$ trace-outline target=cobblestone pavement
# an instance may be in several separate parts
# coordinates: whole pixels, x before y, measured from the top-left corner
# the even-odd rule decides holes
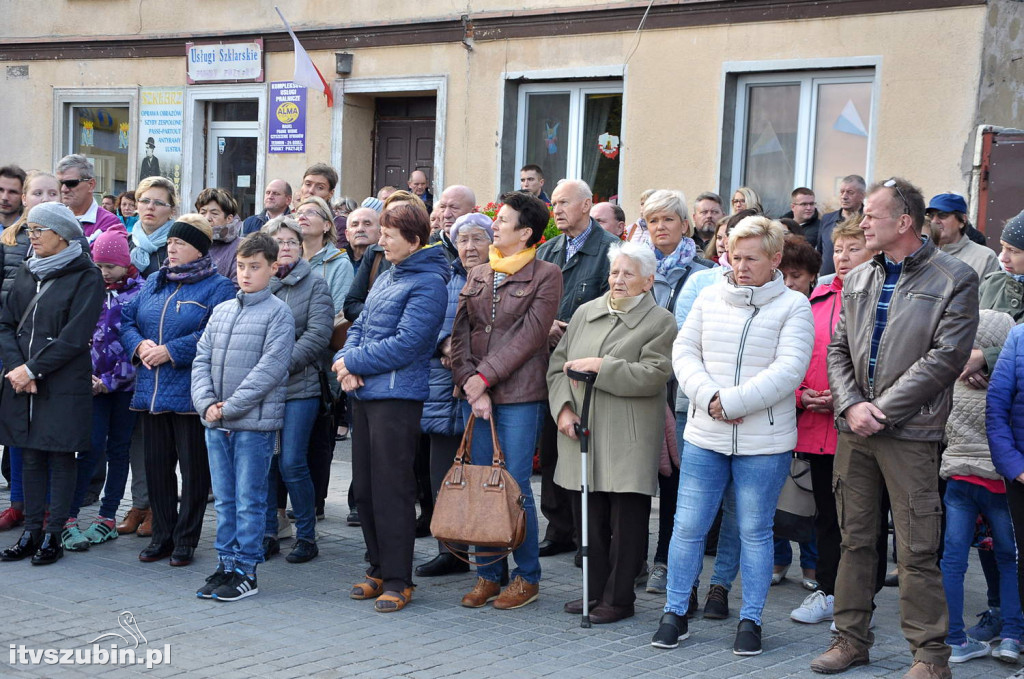
[[[0,564],[0,623],[5,649],[0,676],[52,677],[89,676],[215,677],[222,679],[365,676],[370,677],[620,677],[811,677],[807,664],[828,645],[828,624],[806,626],[791,622],[787,615],[807,594],[793,578],[771,589],[764,616],[764,654],[744,659],[730,653],[739,605],[737,586],[731,596],[732,616],[728,621],[692,621],[691,638],[670,652],[649,646],[664,598],[638,590],[636,617],[613,625],[581,629],[578,617],[562,613],[563,602],[580,596],[580,571],[573,567],[571,553],[544,559],[540,600],[518,611],[466,610],[457,603],[473,582],[471,574],[419,580],[413,602],[402,612],[384,615],[372,611],[372,602],[349,600],[347,590],[364,572],[361,530],[345,525],[345,492],[350,474],[348,442],[338,446],[326,519],[318,524],[320,556],[308,564],[292,565],[279,556],[259,569],[260,594],[232,604],[198,599],[193,594],[216,565],[212,544],[214,517],[211,505],[196,560],[190,567],[170,568],[167,561],[144,565],[136,559],[147,540],[127,535],[82,554],[70,554],[53,566],[33,567],[27,562]],[[138,655],[170,648],[170,662],[150,668],[16,663],[10,647],[22,645],[28,649],[85,649],[98,635],[119,632],[118,615],[130,610],[145,641]],[[846,673],[852,677],[901,677],[911,660],[898,626],[896,590],[887,587],[879,596],[872,664]],[[1007,677],[1015,669],[987,657],[954,668],[957,677]],[[975,558],[968,573],[966,610],[969,616],[985,608],[984,580]],[[426,537],[416,541],[417,564],[436,554],[435,542]],[[82,510],[83,521],[94,518],[97,504]],[[14,530],[0,536],[4,546],[17,538]],[[0,507],[8,506],[8,494],[0,491]],[[705,561],[705,582],[711,570],[711,558]],[[535,477],[534,491],[539,497],[539,477]]]

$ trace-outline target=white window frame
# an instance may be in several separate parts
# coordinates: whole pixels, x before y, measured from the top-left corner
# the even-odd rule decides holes
[[[185,87],[182,140],[182,167],[180,204],[184,213],[206,185],[206,157],[208,137],[206,102],[220,101],[256,100],[258,105],[256,171],[255,181],[257,200],[257,213],[261,211],[260,197],[265,184],[267,152],[267,119],[268,83],[248,84],[198,85]]]
[[[732,165],[733,186],[729,190],[730,195],[740,185],[745,172],[746,137],[749,114],[749,88],[753,86],[800,84],[800,97],[793,182],[793,186],[810,186],[813,178],[814,148],[813,141],[816,137],[816,119],[818,87],[824,84],[851,83],[870,83],[872,87],[872,97],[866,156],[864,160],[865,176],[870,183],[875,137],[875,116],[877,92],[877,73],[870,69],[853,69],[846,71],[814,71],[747,74],[739,77],[736,86],[735,120]]]
[[[128,190],[133,190],[134,186],[130,178],[138,176],[138,143],[136,126],[139,112],[139,90],[136,86],[128,88],[53,88],[52,147],[52,158],[51,167],[55,169],[60,159],[71,153],[74,130],[74,122],[66,119],[66,112],[73,106],[127,106],[130,126],[128,153],[127,180]]]
[[[516,132],[516,171],[528,162],[525,155],[527,102],[529,94],[570,94],[568,129],[566,136],[566,149],[567,157],[566,178],[575,179],[580,178],[582,167],[581,138],[582,134],[585,97],[590,94],[618,94],[623,96],[623,129],[625,125],[625,101],[623,81],[557,81],[541,83],[520,84],[518,94],[518,106]],[[620,165],[617,194],[621,195],[623,167]],[[518,175],[512,185],[518,185]]]

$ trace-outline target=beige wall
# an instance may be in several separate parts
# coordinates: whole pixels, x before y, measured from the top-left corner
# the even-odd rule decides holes
[[[658,185],[680,188],[689,196],[718,186],[718,152],[721,145],[723,62],[793,60],[881,56],[873,177],[905,175],[929,193],[968,189],[961,158],[973,134],[987,8],[981,7],[831,19],[648,31],[628,64],[625,95],[622,200],[631,219],[639,192]],[[353,78],[381,78],[447,74],[448,91],[444,174],[447,184],[466,183],[475,188],[481,203],[497,192],[503,84],[501,73],[556,68],[620,67],[633,44],[632,32],[573,37],[477,42],[471,52],[458,43],[355,50]],[[51,157],[52,87],[182,86],[185,60],[181,59],[102,60],[67,63],[31,61],[29,78],[5,82],[5,102],[0,108],[0,130],[25,130],[24,134],[6,136],[4,161],[17,161],[28,167],[47,167]],[[342,190],[360,198],[370,186],[368,130],[372,122],[371,99],[362,95],[346,105]],[[269,155],[266,177],[283,177],[297,184],[306,165],[331,159],[331,116],[320,94],[309,94],[306,155]],[[266,60],[267,81],[289,79],[292,67],[292,53],[271,53]],[[325,51],[311,54],[325,76],[333,73],[333,53]],[[353,5],[364,9],[374,3],[358,2]],[[96,0],[88,6],[114,5]]]

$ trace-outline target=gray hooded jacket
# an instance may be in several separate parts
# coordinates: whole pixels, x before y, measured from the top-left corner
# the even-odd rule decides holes
[[[290,307],[295,323],[295,342],[288,368],[287,400],[292,400],[318,397],[320,393],[319,371],[322,356],[327,349],[333,329],[334,310],[332,297],[326,281],[314,271],[306,260],[299,259],[292,270],[283,278],[272,277],[269,287],[275,296],[285,302]]]

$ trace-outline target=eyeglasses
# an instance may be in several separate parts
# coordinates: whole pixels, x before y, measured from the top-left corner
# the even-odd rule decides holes
[[[732,199],[731,202],[732,205],[744,204],[746,203],[745,199]]]
[[[905,196],[899,187],[895,179],[892,178],[883,183],[883,187],[895,189],[901,200],[904,206],[903,214],[909,214],[909,203]]]
[[[59,183],[65,187],[69,189],[74,189],[81,183],[89,181],[92,178],[82,178],[78,179],[70,179],[60,180]]]
[[[143,198],[137,201],[137,204],[145,206],[154,205],[158,207],[163,207],[165,208],[172,207],[169,203],[156,199]]]
[[[276,240],[279,247],[290,248],[294,248],[300,245],[299,241],[295,240]]]
[[[309,210],[298,210],[294,213],[297,218],[305,217],[308,218],[314,216],[318,217],[325,220],[327,219],[319,210],[311,209]]]
[[[39,227],[27,229],[26,231],[30,238],[35,237],[39,237],[45,232],[49,231],[53,231],[53,229],[49,227]]]

